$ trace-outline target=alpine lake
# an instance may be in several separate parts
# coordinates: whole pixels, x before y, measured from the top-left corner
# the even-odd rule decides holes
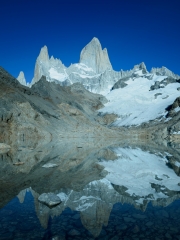
[[[1,166],[0,171],[0,240],[48,239],[57,240],[71,239],[75,240],[82,239],[93,240],[91,239],[134,240],[152,239],[154,240],[167,239],[180,240],[180,148],[180,144],[164,143],[153,147],[146,144],[116,142],[111,145],[101,144],[101,141],[76,141],[64,140],[58,143],[52,143],[45,146],[34,147],[26,145],[0,153]],[[45,193],[59,198],[60,202],[52,206],[40,200],[40,196]]]

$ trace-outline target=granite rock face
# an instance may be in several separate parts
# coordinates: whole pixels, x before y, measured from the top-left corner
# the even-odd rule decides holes
[[[119,79],[124,77],[129,76],[134,72],[134,69],[127,71],[114,71],[111,64],[108,56],[107,49],[102,49],[100,42],[97,38],[93,38],[90,43],[85,46],[81,52],[80,57],[79,63],[72,64],[68,67],[64,66],[60,59],[55,59],[53,56],[49,58],[48,50],[46,46],[42,48],[38,57],[36,61],[34,73],[34,77],[30,85],[32,85],[39,81],[42,76],[46,77],[47,81],[51,82],[55,82],[63,86],[68,86],[74,83],[78,82],[82,83],[85,88],[91,92],[105,94],[109,92],[111,88]]]
[[[122,70],[118,71],[114,71],[109,59],[108,53],[106,48],[102,49],[101,44],[98,39],[94,37],[82,50],[80,54],[80,58],[79,63],[72,64],[68,67],[64,66],[64,64],[60,60],[53,57],[49,58],[48,50],[46,46],[42,48],[36,62],[35,66],[34,77],[31,83],[31,86],[38,81],[44,75],[49,82],[55,82],[63,86],[68,86],[74,83],[78,82],[82,84],[88,90],[94,93],[99,93],[104,95],[108,94],[116,82],[124,78],[129,77],[137,77],[136,73],[138,70],[143,72],[141,74],[147,74],[147,77],[151,78],[152,74],[166,76],[175,80],[180,79],[180,77],[171,71],[164,67],[160,68],[153,68],[148,76],[148,72],[144,62],[134,66],[131,70],[125,71]]]
[[[26,85],[26,80],[24,74],[24,73],[22,70],[19,74],[19,77],[18,75],[17,79],[22,85],[26,86],[27,84]]]
[[[47,46],[44,46],[41,50],[38,58],[39,60],[40,61],[44,61],[42,62],[48,63],[49,59],[49,56]]]
[[[34,73],[34,77],[32,80],[32,81],[31,85],[35,83],[40,80],[42,76],[46,76],[46,77],[48,81],[59,80],[63,77],[66,68],[59,59],[56,59],[52,56],[50,59],[49,56],[47,46],[44,46],[41,50],[39,55],[36,61]]]
[[[102,49],[101,45],[98,39],[94,37],[91,41],[91,42],[86,45],[82,50],[80,56],[80,60],[79,62],[84,64],[93,69],[94,72],[98,74],[99,73],[101,73],[107,70],[112,70],[112,68],[108,55],[107,49]]]

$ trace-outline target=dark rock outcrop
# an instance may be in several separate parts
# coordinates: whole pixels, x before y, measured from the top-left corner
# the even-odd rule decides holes
[[[129,77],[124,77],[126,78],[122,78],[117,81],[114,85],[111,90],[118,89],[119,88],[123,88],[127,86],[129,84],[124,83],[130,79]]]

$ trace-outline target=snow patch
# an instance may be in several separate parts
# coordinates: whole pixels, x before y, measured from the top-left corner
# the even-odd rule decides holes
[[[80,64],[75,64],[76,67],[81,70],[92,72],[94,72],[94,70],[86,65],[82,63],[78,63]]]
[[[180,162],[177,162],[176,160],[175,165],[178,167],[180,167]]]
[[[84,79],[87,78],[96,78],[100,76],[100,74],[91,76],[90,75],[82,74],[76,72],[72,72],[73,74],[80,75],[78,76]]]
[[[45,164],[41,167],[46,168],[50,168],[57,167],[59,165],[51,163],[46,163],[48,164]]]
[[[173,132],[173,134],[180,134],[180,131],[176,132]]]
[[[49,71],[50,75],[50,79],[51,78],[61,81],[61,82],[66,80],[68,77],[66,72],[62,73],[59,73],[56,69],[52,68],[51,67]]]
[[[179,112],[180,111],[180,107],[176,107],[174,110],[175,112]]]
[[[119,117],[114,124],[117,126],[139,125],[145,122],[159,118],[165,117],[167,111],[165,110],[167,106],[173,103],[175,99],[179,96],[179,92],[176,90],[180,83],[173,83],[169,84],[164,88],[157,89],[150,92],[150,87],[157,81],[162,81],[167,76],[159,76],[155,75],[152,80],[148,80],[147,78],[143,77],[139,77],[135,79],[136,80],[131,79],[126,82],[127,86],[124,88],[116,89],[112,91],[108,94],[106,96],[109,102],[105,104],[104,108],[99,111],[105,113],[113,113],[118,115]],[[157,93],[162,93],[161,97],[155,99],[154,96]],[[178,107],[177,111],[180,110]],[[169,96],[167,99],[167,95]]]

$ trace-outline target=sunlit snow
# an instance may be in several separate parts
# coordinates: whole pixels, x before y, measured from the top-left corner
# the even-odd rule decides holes
[[[71,72],[74,74],[79,75],[80,78],[95,78],[100,76],[100,74],[91,76],[90,75],[82,74],[75,72]]]
[[[50,77],[57,80],[62,81],[66,80],[67,79],[67,75],[66,72],[62,73],[57,72],[55,68],[50,68],[49,73],[50,73]]]
[[[115,123],[115,125],[119,126],[138,125],[160,117],[160,118],[166,115],[166,107],[174,102],[174,101],[179,95],[179,91],[176,90],[179,86],[179,83],[172,83],[162,88],[157,89],[152,91],[150,88],[157,81],[162,81],[167,76],[160,76],[154,75],[152,80],[148,80],[147,78],[143,77],[139,77],[134,79],[132,78],[125,83],[129,85],[123,88],[116,89],[112,91],[108,94],[106,96],[109,102],[105,104],[104,108],[99,111],[105,113],[116,113],[119,117]],[[161,95],[156,96],[154,95],[160,93]]]
[[[85,71],[94,72],[94,70],[86,65],[82,63],[78,63],[80,64],[75,64],[76,67],[81,70],[82,69]]]

